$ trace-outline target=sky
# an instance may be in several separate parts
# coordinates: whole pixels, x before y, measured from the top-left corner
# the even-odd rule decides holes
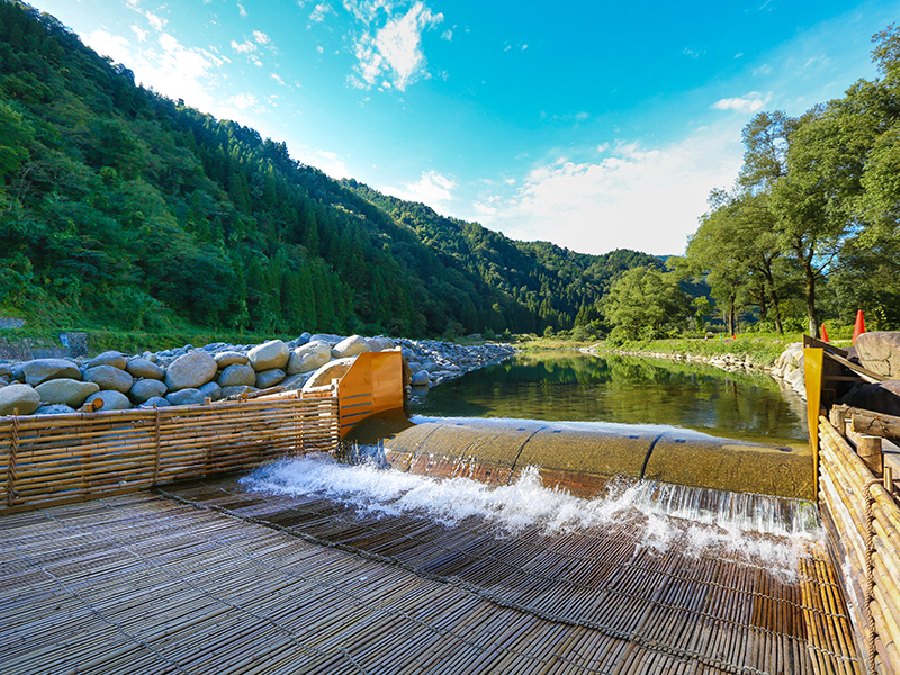
[[[423,202],[442,214],[474,221],[518,239],[550,241],[580,252],[600,253],[623,247],[658,254],[681,254],[714,188],[728,188],[736,178],[742,158],[741,129],[758,111],[780,109],[797,116],[818,102],[840,96],[855,80],[877,76],[871,61],[872,35],[900,17],[900,1],[806,0],[578,1],[486,0],[33,0],[32,5],[57,17],[95,50],[130,68],[143,85],[220,118],[233,119],[287,145],[293,158],[338,178],[353,178],[394,196]]]

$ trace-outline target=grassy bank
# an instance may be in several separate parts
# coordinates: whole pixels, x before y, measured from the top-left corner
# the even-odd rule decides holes
[[[615,346],[600,342],[597,347],[598,351],[605,350],[652,354],[691,355],[712,359],[729,355],[748,360],[755,368],[770,368],[788,344],[802,341],[802,333],[787,333],[783,335],[772,333],[748,333],[738,335],[735,340],[718,338],[702,339],[673,339],[642,341],[630,341]],[[849,346],[849,340],[833,342],[839,346]]]

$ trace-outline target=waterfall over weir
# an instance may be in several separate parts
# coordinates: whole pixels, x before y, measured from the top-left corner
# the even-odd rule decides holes
[[[543,484],[538,467],[526,467],[513,482],[494,486],[465,476],[447,477],[421,475],[395,470],[377,461],[378,447],[360,447],[354,465],[338,462],[326,455],[311,455],[300,459],[284,460],[259,469],[240,481],[247,491],[302,499],[325,498],[348,507],[363,516],[381,518],[414,517],[447,527],[491,526],[498,537],[521,537],[533,532],[545,537],[578,533],[588,536],[601,530],[607,537],[618,532],[635,543],[636,550],[648,549],[651,554],[664,555],[671,551],[690,557],[712,557],[767,568],[786,579],[793,578],[808,547],[818,541],[820,534],[816,506],[803,500],[665,484],[653,480],[610,480],[601,493],[589,498],[573,495],[564,487]]]

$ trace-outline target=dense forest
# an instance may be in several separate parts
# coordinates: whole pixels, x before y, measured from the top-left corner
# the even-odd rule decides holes
[[[441,217],[426,206],[390,198],[353,181],[339,182],[289,156],[288,148],[236,123],[215,118],[136,85],[133,73],[90,50],[59,21],[16,0],[0,1],[0,314],[26,317],[31,324],[65,328],[91,326],[158,332],[185,326],[286,333],[313,330],[377,332],[415,336],[491,331],[540,332],[597,323],[599,302],[616,275],[635,266],[663,267],[660,259],[630,250],[598,256],[578,254],[551,244],[517,242],[472,223]]]
[[[778,332],[802,328],[818,337],[821,322],[827,319],[842,324],[852,323],[857,308],[864,309],[871,328],[900,329],[900,94],[900,29],[892,26],[874,37],[873,59],[881,76],[873,81],[861,80],[852,85],[843,97],[818,105],[795,119],[778,110],[759,112],[743,130],[745,156],[738,180],[733,189],[712,192],[710,210],[689,242],[686,259],[678,263],[683,274],[706,279],[730,333],[747,316]]]

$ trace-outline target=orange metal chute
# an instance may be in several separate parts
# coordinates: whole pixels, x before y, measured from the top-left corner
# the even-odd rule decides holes
[[[359,355],[351,367],[341,379],[338,388],[341,429],[341,438],[345,437],[358,423],[371,416],[385,411],[404,407],[404,391],[402,351],[365,352]]]

